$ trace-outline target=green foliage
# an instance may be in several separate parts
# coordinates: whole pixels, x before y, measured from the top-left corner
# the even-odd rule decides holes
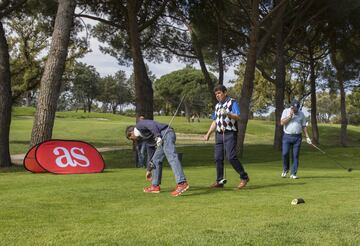
[[[322,93],[317,93],[317,115],[319,122],[327,123],[331,122],[331,121],[333,117],[339,115],[340,111],[340,97],[335,94],[330,94],[327,92],[320,92]],[[310,102],[306,102],[306,106],[310,108]]]
[[[84,111],[88,110],[90,113],[93,101],[99,93],[99,86],[100,76],[94,67],[92,66],[81,63],[77,63],[74,68],[73,73],[73,78],[72,83],[71,92],[75,101],[75,104],[83,106]]]
[[[49,45],[48,39],[49,37],[49,26],[50,24],[48,19],[44,18],[39,14],[32,16],[30,16],[20,13],[13,16],[7,23],[9,34],[8,40],[9,46],[11,72],[13,97],[14,101],[19,101],[26,91],[27,92],[36,89],[40,82],[41,76],[43,72],[44,60],[47,57],[43,57],[42,54]]]
[[[273,99],[275,92],[275,88],[274,84],[270,82],[261,76],[260,72],[256,70],[255,72],[254,85],[254,89],[250,108],[252,113],[263,113],[267,112],[269,107],[273,104]],[[241,91],[243,84],[245,68],[245,64],[240,64],[236,74],[238,77],[235,82],[233,80],[234,86],[231,88],[229,88],[229,95],[230,95],[238,100],[240,99]]]
[[[186,68],[172,72],[168,74],[163,76],[159,79],[154,82],[154,91],[155,97],[158,103],[162,105],[162,109],[167,113],[168,113],[176,108],[180,102],[181,98],[185,95],[184,103],[185,111],[188,117],[192,112],[203,113],[207,113],[209,109],[206,107],[211,103],[211,99],[207,89],[206,83],[203,75],[201,71],[191,67],[186,67]],[[216,79],[214,75],[212,75],[213,80],[215,84]]]
[[[104,22],[100,22],[93,28],[92,33],[101,43],[108,44],[99,46],[101,51],[112,56],[118,60],[119,64],[123,65],[130,64],[132,58],[130,49],[131,45],[131,40],[128,32],[129,23],[127,17],[129,13],[127,1],[95,1],[87,2],[84,6],[85,10],[96,16],[106,16],[108,21]],[[143,1],[139,2],[136,11],[139,29],[143,57],[150,61],[161,61],[163,55],[159,46],[155,45],[153,41],[159,33],[157,22],[158,24],[158,19],[164,17],[161,13],[159,14],[160,8],[158,7],[167,2],[163,1]],[[146,25],[146,28],[142,27]]]
[[[110,109],[111,112],[115,113],[118,106],[122,104],[131,102],[131,90],[126,82],[127,82],[126,76],[124,71],[119,71],[113,76],[109,75],[104,78],[100,80],[99,90],[99,94],[96,98],[103,103],[102,107],[106,113]]]
[[[352,93],[348,96],[349,100],[348,116],[349,122],[350,124],[359,125],[360,123],[360,87],[356,87],[358,88],[353,89]]]

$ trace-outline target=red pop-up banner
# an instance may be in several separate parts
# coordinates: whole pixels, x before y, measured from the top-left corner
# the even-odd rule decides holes
[[[35,173],[51,172],[57,174],[74,174],[97,173],[102,172],[106,166],[100,153],[92,146],[86,142],[69,140],[47,140],[31,148],[26,155],[23,162],[25,168],[29,171]]]

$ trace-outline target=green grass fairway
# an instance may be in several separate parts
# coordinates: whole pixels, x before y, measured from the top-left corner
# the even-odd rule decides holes
[[[246,138],[246,146],[242,160],[250,177],[250,184],[243,190],[234,190],[240,179],[230,165],[226,163],[228,183],[224,189],[208,189],[215,178],[215,170],[213,158],[213,141],[207,144],[199,140],[199,136],[206,132],[211,120],[204,119],[199,123],[187,123],[180,117],[175,119],[174,126],[178,134],[178,152],[183,153],[184,170],[191,188],[180,197],[171,197],[170,193],[175,187],[174,177],[166,162],[160,194],[144,194],[142,188],[150,184],[145,180],[145,169],[135,169],[131,149],[125,149],[102,153],[107,165],[103,174],[73,175],[32,174],[19,167],[0,170],[0,245],[162,245],[360,245],[360,127],[349,126],[349,136],[351,147],[343,148],[337,146],[339,126],[320,125],[321,146],[332,158],[327,157],[304,142],[300,153],[299,180],[280,177],[282,166],[280,153],[272,149],[273,122],[259,121],[250,121]],[[56,120],[54,138],[78,139],[88,141],[96,146],[129,146],[123,136],[125,126],[134,122],[132,118],[102,114],[91,114],[61,113]],[[31,129],[33,110],[19,112],[15,110],[11,131],[11,143],[12,153],[23,153],[27,150]],[[334,160],[347,167],[352,167],[355,171],[349,172],[336,166]],[[306,204],[291,205],[292,199],[302,197]],[[157,117],[160,122],[168,122],[171,117]]]
[[[0,194],[0,245],[220,245],[360,245],[360,215],[359,205],[360,197],[360,170],[355,170],[350,173],[338,168],[322,155],[308,148],[304,148],[299,173],[300,179],[294,180],[280,178],[281,164],[279,157],[269,146],[259,146],[249,147],[249,153],[242,159],[251,178],[250,185],[241,191],[233,189],[240,180],[227,163],[228,184],[224,190],[212,190],[207,188],[214,180],[215,170],[212,164],[212,147],[208,146],[178,148],[184,155],[185,172],[191,187],[183,196],[172,198],[169,193],[175,186],[171,169],[165,168],[163,176],[162,192],[158,194],[144,194],[141,189],[148,184],[144,179],[144,170],[126,167],[131,164],[131,152],[127,150],[110,152],[103,154],[109,166],[102,174],[78,175],[33,174],[26,172],[0,172],[0,186],[3,190]],[[359,169],[359,148],[330,148],[329,153],[342,160],[342,164]],[[299,197],[304,198],[306,203],[294,206],[290,204],[291,200]]]

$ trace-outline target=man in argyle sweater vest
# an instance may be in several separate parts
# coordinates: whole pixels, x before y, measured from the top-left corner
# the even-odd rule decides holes
[[[224,180],[224,152],[225,150],[226,157],[240,177],[240,183],[237,187],[240,189],[245,187],[249,181],[249,178],[242,165],[238,159],[236,154],[237,134],[237,122],[240,118],[240,109],[236,100],[227,96],[227,90],[225,86],[221,85],[217,85],[214,89],[215,96],[218,101],[217,105],[215,107],[215,111],[213,115],[213,121],[207,133],[204,137],[205,142],[209,140],[211,134],[216,130],[215,141],[215,155],[216,171],[217,175],[215,183],[210,186],[213,188],[224,188],[224,183],[220,181]]]

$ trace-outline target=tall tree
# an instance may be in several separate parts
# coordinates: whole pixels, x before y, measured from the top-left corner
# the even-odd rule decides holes
[[[169,0],[156,1],[146,0],[145,1],[137,0],[107,1],[107,2],[95,0],[89,4],[91,15],[85,14],[78,14],[77,16],[93,19],[101,22],[95,27],[94,34],[98,39],[109,44],[109,47],[102,47],[101,50],[117,58],[120,64],[127,64],[130,59],[133,65],[135,84],[135,101],[137,118],[141,115],[148,119],[153,119],[153,91],[151,81],[146,71],[144,59],[155,60],[161,59],[161,54],[158,48],[151,43],[152,39],[157,33],[157,29],[156,25],[158,20],[163,14],[167,5]],[[107,19],[98,17],[104,15]]]
[[[11,165],[11,161],[9,147],[9,135],[11,120],[12,94],[11,89],[10,61],[9,63],[9,50],[3,23],[4,18],[8,17],[11,13],[22,5],[26,1],[24,0],[4,1],[0,2],[0,116],[1,114],[0,121],[0,167],[7,167]]]
[[[117,108],[123,104],[131,102],[131,90],[130,86],[127,82],[125,72],[120,70],[113,76],[109,75],[101,79],[99,94],[98,99],[100,101],[104,104],[103,107],[107,112],[109,106],[113,114],[116,114]]]
[[[100,93],[99,89],[100,85],[100,76],[94,67],[81,63],[76,63],[73,72],[72,84],[71,91],[76,104],[78,105],[82,105],[84,112],[91,112],[92,105],[94,100],[98,95]]]
[[[55,116],[56,108],[60,90],[62,75],[64,71],[66,58],[68,51],[68,46],[70,38],[70,33],[73,23],[74,14],[76,3],[72,0],[64,0],[59,2],[58,8],[56,16],[51,46],[48,58],[46,62],[44,72],[41,79],[39,96],[33,126],[31,140],[31,147],[47,139],[51,139]]]
[[[185,114],[188,120],[189,120],[192,113],[207,113],[207,107],[210,102],[211,104],[211,99],[210,94],[206,92],[207,84],[204,77],[203,73],[201,71],[189,66],[186,68],[172,72],[168,74],[164,75],[159,79],[154,82],[155,92],[156,98],[161,98],[163,102],[163,108],[166,112],[171,110],[169,109],[176,109],[181,100],[182,97],[185,96],[183,104],[185,110]],[[214,85],[217,77],[210,73],[211,78]]]
[[[347,146],[347,128],[348,122],[346,108],[346,95],[345,91],[347,82],[355,78],[359,79],[359,70],[360,64],[359,60],[360,54],[360,41],[359,43],[360,33],[359,17],[360,13],[360,3],[357,1],[350,0],[343,2],[339,7],[337,1],[330,1],[330,7],[326,17],[328,18],[327,33],[329,38],[330,54],[332,64],[335,68],[336,72],[336,77],[338,81],[338,86],[340,93],[341,122],[340,143],[343,146]]]

